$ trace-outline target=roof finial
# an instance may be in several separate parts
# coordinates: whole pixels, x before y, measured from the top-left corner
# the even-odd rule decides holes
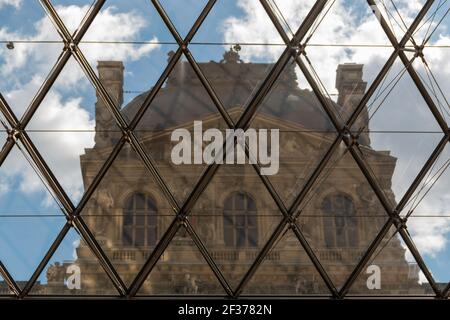
[[[223,63],[242,63],[243,61],[241,60],[238,52],[241,51],[241,47],[239,44],[235,44],[235,45],[229,48],[231,49],[223,54],[224,59],[219,62]]]

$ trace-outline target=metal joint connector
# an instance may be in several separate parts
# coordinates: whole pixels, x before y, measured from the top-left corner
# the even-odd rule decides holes
[[[403,218],[399,216],[398,215],[395,219],[395,224],[396,222],[397,228],[398,230],[403,229],[407,230],[407,220],[408,220],[407,218]]]
[[[354,146],[359,146],[358,136],[352,133],[348,127],[346,125],[343,130],[343,139],[349,147]]]
[[[291,45],[290,48],[292,56],[296,59],[301,55],[306,55],[305,49],[305,45],[301,44],[299,45]]]
[[[71,41],[70,42],[66,41],[65,43],[64,41],[64,46],[63,51],[67,51],[74,52],[76,50],[77,46],[77,44],[75,42]]]
[[[18,139],[20,134],[20,130],[16,129],[9,129],[7,132],[7,139],[8,141],[13,140],[15,142],[17,142]]]
[[[183,217],[178,217],[178,221],[179,225],[184,227],[186,228],[188,224],[187,223],[187,219],[184,215]]]

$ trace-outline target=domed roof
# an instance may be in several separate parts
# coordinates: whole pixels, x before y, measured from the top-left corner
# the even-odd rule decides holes
[[[153,130],[162,130],[199,120],[211,115],[218,114],[217,109],[189,63],[185,61],[179,61],[138,125],[138,129]],[[290,64],[282,74],[260,107],[258,113],[263,114],[296,124],[308,130],[321,131],[334,130],[331,123],[313,92],[309,90],[299,88],[293,64]],[[261,63],[244,63],[238,59],[230,60],[225,53],[225,59],[220,62],[214,62],[200,63],[199,65],[216,93],[227,110],[238,107],[243,108],[248,100],[253,96],[254,90],[273,65]],[[150,90],[139,95],[121,110],[127,118],[132,119],[144,102]]]

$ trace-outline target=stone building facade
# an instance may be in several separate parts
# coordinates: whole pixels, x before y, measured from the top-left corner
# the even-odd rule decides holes
[[[351,155],[341,146],[299,208],[298,226],[337,288],[342,285],[387,219],[385,212]],[[81,214],[126,284],[130,283],[172,221],[174,211],[133,149],[125,146]],[[189,215],[190,222],[230,285],[235,288],[247,271],[281,219],[281,213],[252,165],[222,165]],[[288,208],[292,203],[336,136],[335,130],[313,93],[298,80],[295,64],[290,63],[253,119],[250,128],[280,129],[280,168],[278,174],[268,178]],[[176,128],[185,128],[191,131],[195,120],[203,120],[203,130],[210,128],[226,129],[226,125],[194,72],[186,61],[180,60],[136,128],[137,135],[180,205],[184,201],[206,166],[202,165],[174,165],[170,160],[172,145],[170,134]],[[252,295],[301,295],[330,294],[323,281],[292,231],[287,228],[242,293]],[[224,295],[224,291],[186,231],[180,230],[138,293],[142,295],[203,294]],[[404,248],[399,239],[390,232],[372,261],[361,273],[350,293],[367,295],[388,294],[419,294],[424,290],[418,283],[418,267],[407,262]],[[222,61],[199,63],[232,119],[236,120],[243,111],[243,106],[270,68],[270,64],[242,62],[236,51],[226,52]],[[87,246],[81,242],[77,250],[77,260],[50,266],[46,285],[39,287],[40,294],[62,293],[71,294],[111,294],[114,290]],[[80,159],[85,188],[89,186],[121,135],[103,102],[99,97],[96,106],[96,129],[95,146],[84,153]],[[337,67],[336,87],[339,93],[336,103],[329,100],[330,105],[340,119],[346,120],[363,96],[367,85],[363,80],[363,65],[345,64]],[[396,162],[389,150],[377,151],[370,147],[368,112],[364,109],[353,130],[362,132],[358,140],[360,150],[391,201],[395,202],[391,187],[391,181]],[[98,64],[99,77],[119,107],[123,103],[123,81],[124,67],[121,62],[103,61]],[[81,270],[81,290],[69,290],[64,283],[68,281],[67,266],[76,264]],[[145,92],[120,109],[125,118],[131,120],[150,92]],[[381,283],[371,282],[370,276],[380,271]]]

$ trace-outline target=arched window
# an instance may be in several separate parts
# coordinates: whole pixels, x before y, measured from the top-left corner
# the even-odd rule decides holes
[[[226,246],[233,247],[256,247],[258,242],[257,212],[255,202],[251,197],[244,193],[234,193],[225,200],[224,207],[224,219],[223,223],[224,231],[224,241]]]
[[[357,221],[355,208],[352,200],[349,196],[342,194],[337,194],[335,195],[331,195],[325,198],[322,205],[323,211],[325,215],[323,219],[324,225],[324,231],[325,243],[327,247],[354,247],[358,246],[358,221]]]
[[[152,246],[156,244],[157,226],[157,208],[154,199],[142,193],[135,193],[126,200],[123,212],[123,229],[122,233],[123,243],[126,246]]]

